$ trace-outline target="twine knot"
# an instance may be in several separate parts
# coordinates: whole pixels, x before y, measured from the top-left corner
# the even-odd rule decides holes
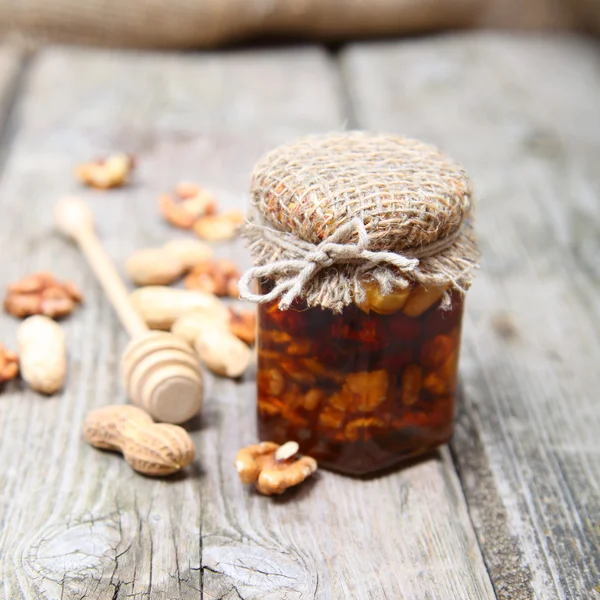
[[[246,272],[239,282],[240,297],[258,303],[265,303],[280,298],[279,307],[282,311],[288,309],[294,300],[302,295],[309,283],[321,269],[337,265],[358,263],[357,268],[362,271],[384,263],[394,267],[404,274],[411,272],[419,265],[419,258],[415,256],[406,256],[395,252],[379,251],[375,252],[368,250],[369,238],[363,221],[355,217],[317,245],[302,241],[289,235],[258,224],[249,224],[247,227],[260,229],[261,234],[287,254],[295,257],[252,268]],[[279,281],[272,290],[265,294],[254,294],[249,290],[252,279],[273,278]]]

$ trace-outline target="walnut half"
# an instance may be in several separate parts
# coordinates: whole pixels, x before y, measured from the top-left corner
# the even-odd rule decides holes
[[[82,294],[72,282],[61,282],[55,279],[52,274],[45,272],[37,272],[11,284],[7,288],[3,306],[6,311],[19,318],[23,318],[33,315],[42,314],[54,318],[61,318],[71,313],[82,300]]]
[[[268,495],[281,494],[287,489],[299,484],[317,470],[317,462],[313,458],[306,456],[296,458],[298,447],[295,442],[288,442],[281,446],[273,442],[262,442],[242,449],[236,454],[235,465],[242,483],[256,483],[256,488],[261,494]]]
[[[76,170],[76,175],[79,181],[87,186],[99,189],[107,189],[124,185],[135,165],[135,161],[133,156],[125,153],[119,153],[100,159],[79,165]]]

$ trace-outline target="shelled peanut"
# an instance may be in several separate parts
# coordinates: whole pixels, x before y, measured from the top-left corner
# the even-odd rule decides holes
[[[456,382],[462,299],[458,293],[451,293],[452,309],[448,311],[438,309],[443,290],[437,292],[437,301],[426,307],[424,295],[416,288],[391,298],[377,298],[368,293],[372,306],[348,306],[340,315],[319,309],[307,309],[298,303],[287,311],[280,311],[275,303],[259,307],[258,404],[260,437],[280,442],[290,438],[299,440],[303,451],[336,468],[358,472],[371,469],[364,461],[372,460],[383,467],[402,456],[434,447],[447,440],[452,428],[453,398]],[[358,446],[356,452],[340,450],[353,444]],[[404,313],[407,306],[412,306],[411,314],[421,312],[413,317]],[[413,294],[416,300],[410,305]]]

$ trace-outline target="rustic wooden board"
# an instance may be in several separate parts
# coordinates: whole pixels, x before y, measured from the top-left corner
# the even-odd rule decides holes
[[[14,116],[16,105],[16,100],[19,94],[20,84],[27,67],[27,53],[20,47],[14,44],[2,41],[0,45],[0,157],[0,169],[6,159],[11,140],[16,127]]]
[[[484,256],[482,272],[469,294],[461,368],[464,396],[452,449],[478,536],[498,597],[513,599],[595,598],[600,596],[600,463],[598,456],[600,365],[600,201],[600,101],[599,47],[596,41],[569,37],[532,37],[480,34],[356,46],[345,51],[342,62],[357,123],[363,127],[400,132],[436,143],[463,162],[473,177],[479,202],[477,220]]]
[[[26,58],[25,53],[19,47],[12,44],[0,42],[0,120],[4,126],[10,115],[13,97],[18,86],[19,77],[23,69]]]
[[[178,56],[94,52],[72,49],[47,49],[34,59],[25,84],[18,129],[0,186],[0,257],[0,287],[32,269],[49,268],[80,283],[86,292],[86,305],[64,323],[70,350],[70,377],[64,394],[44,399],[16,384],[8,385],[0,399],[0,598],[28,598],[241,598],[245,599],[344,598],[486,599],[494,597],[448,452],[398,473],[365,482],[323,472],[299,489],[277,500],[258,496],[239,484],[232,462],[238,447],[255,441],[253,374],[238,383],[209,378],[204,418],[190,425],[200,460],[183,475],[162,481],[137,476],[119,456],[94,450],[81,441],[80,427],[89,409],[125,399],[117,380],[117,364],[126,339],[78,252],[53,234],[50,214],[53,201],[64,194],[79,191],[71,176],[75,162],[115,148],[135,152],[140,166],[135,183],[125,189],[108,193],[84,192],[98,219],[98,230],[110,254],[121,263],[134,248],[160,243],[178,235],[159,221],[155,197],[183,177],[199,181],[217,193],[224,207],[243,206],[251,165],[266,148],[306,133],[341,127],[346,119],[335,64],[319,49],[303,49]],[[219,254],[250,264],[240,243],[219,247]],[[15,321],[6,316],[0,317],[1,337],[14,346]]]

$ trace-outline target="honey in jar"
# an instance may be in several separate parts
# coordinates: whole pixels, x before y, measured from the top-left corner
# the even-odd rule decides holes
[[[310,138],[272,152],[255,167],[252,194],[257,211],[245,231],[258,266],[247,273],[241,284],[242,295],[259,303],[257,397],[259,439],[278,442],[297,441],[302,452],[316,458],[322,466],[351,475],[365,475],[392,467],[449,441],[452,431],[464,296],[478,258],[470,218],[470,186],[463,169],[431,146],[392,136],[374,136],[356,132]],[[249,281],[258,279],[258,292],[250,292]]]

